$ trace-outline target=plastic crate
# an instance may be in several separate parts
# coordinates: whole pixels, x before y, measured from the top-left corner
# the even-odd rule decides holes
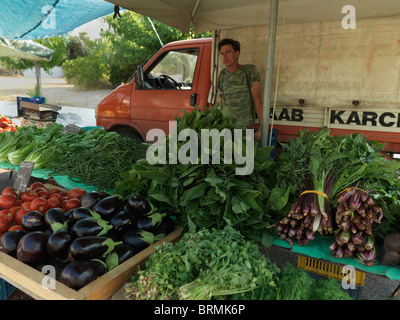
[[[341,281],[347,274],[342,273],[343,266],[333,264],[308,257],[298,255],[297,267],[303,269],[309,273],[311,277],[316,278],[328,278],[335,279]],[[345,291],[354,299],[359,299],[362,293],[363,287],[365,283],[365,279],[366,273],[356,270],[355,273],[355,289],[350,289],[352,288],[347,289],[341,288]]]
[[[308,257],[298,255],[297,267],[305,270],[311,273],[325,277],[332,278],[341,281],[347,274],[342,273],[342,266],[333,264]],[[355,286],[364,286],[365,280],[365,273],[357,270],[355,272]]]
[[[0,278],[0,300],[6,300],[9,298],[16,288],[4,280]]]

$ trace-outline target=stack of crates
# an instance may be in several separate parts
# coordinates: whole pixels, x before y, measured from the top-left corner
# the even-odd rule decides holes
[[[15,287],[10,284],[4,280],[0,278],[0,300],[7,300],[15,290]]]
[[[308,257],[298,255],[297,267],[303,269],[309,273],[314,278],[331,278],[340,281],[346,276],[349,274],[347,273],[345,274],[341,272],[343,268],[341,265],[337,265],[329,263]],[[355,289],[342,289],[347,292],[350,296],[355,299],[359,299],[362,293],[363,288],[365,283],[365,273],[357,270],[355,272]]]
[[[23,116],[23,110],[21,106],[20,105],[21,101],[24,101],[39,104],[44,104],[45,102],[45,97],[37,97],[39,96],[31,97],[21,97],[17,96],[17,104],[18,116],[21,117]]]

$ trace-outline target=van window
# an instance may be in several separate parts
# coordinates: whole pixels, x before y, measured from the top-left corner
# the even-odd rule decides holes
[[[147,70],[144,75],[146,83],[150,85],[151,89],[166,89],[187,90],[191,90],[193,83],[194,76],[196,65],[198,59],[199,49],[186,49],[182,50],[177,50],[169,51],[162,56],[160,60],[156,61],[156,63]]]

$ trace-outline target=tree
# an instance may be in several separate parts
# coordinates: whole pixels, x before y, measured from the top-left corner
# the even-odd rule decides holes
[[[111,46],[110,55],[110,61],[111,71],[110,80],[114,85],[118,85],[122,82],[127,82],[139,65],[142,65],[154,55],[162,46],[159,40],[164,44],[174,41],[202,37],[210,37],[211,33],[196,34],[192,31],[188,34],[184,33],[179,30],[154,20],[150,20],[148,17],[129,11],[125,11],[120,18],[113,19],[111,15],[105,18],[110,28],[101,32],[102,37],[108,40]]]

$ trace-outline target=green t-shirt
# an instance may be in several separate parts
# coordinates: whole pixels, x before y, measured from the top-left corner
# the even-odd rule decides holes
[[[226,67],[221,71],[218,80],[218,88],[221,94],[223,106],[227,106],[231,112],[232,116],[236,117],[243,126],[247,126],[255,122],[255,108],[251,93],[251,87],[255,81],[260,81],[260,76],[255,66],[251,64],[246,64],[241,67],[231,74],[228,71]]]

